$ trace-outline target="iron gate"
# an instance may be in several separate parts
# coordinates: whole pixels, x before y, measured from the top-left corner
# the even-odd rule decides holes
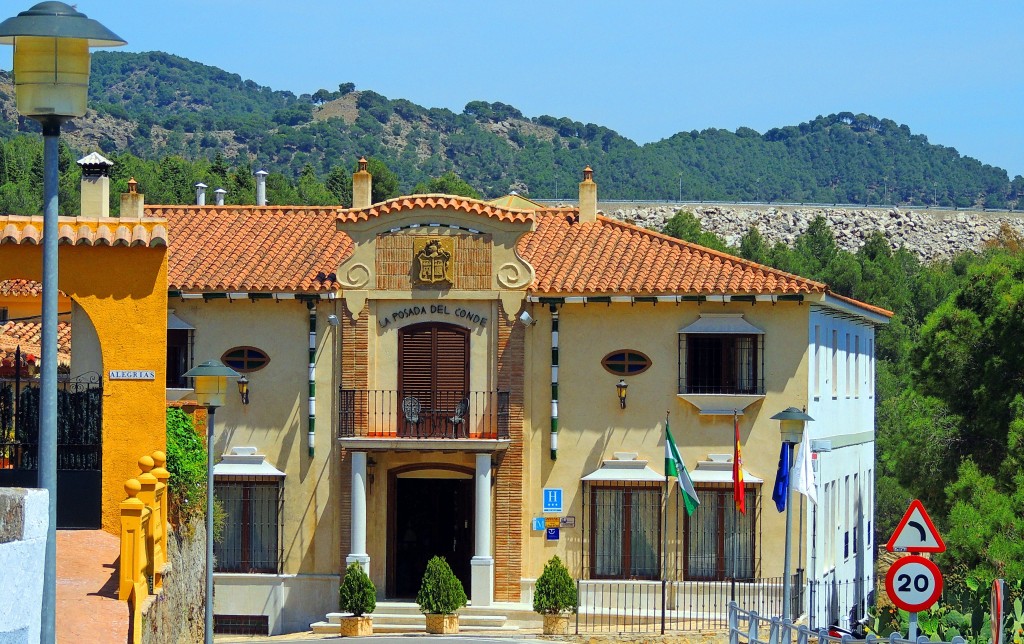
[[[99,528],[101,521],[101,466],[102,384],[98,373],[91,372],[74,379],[62,377],[58,378],[57,418],[57,528]],[[0,487],[38,487],[39,377],[24,376],[16,368],[14,377],[0,377]]]

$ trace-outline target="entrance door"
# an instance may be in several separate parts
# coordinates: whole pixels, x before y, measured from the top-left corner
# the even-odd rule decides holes
[[[390,597],[400,599],[413,599],[418,591],[428,560],[434,556],[443,556],[463,585],[468,596],[470,592],[470,562],[473,555],[474,537],[473,517],[474,507],[474,489],[472,479],[446,479],[396,478],[395,502],[392,506],[393,515],[389,524],[394,527],[389,536],[391,542],[387,593]]]
[[[469,335],[467,328],[441,323],[426,323],[407,326],[399,331],[399,400],[400,436],[443,437],[456,435],[466,431],[463,419],[468,408]]]

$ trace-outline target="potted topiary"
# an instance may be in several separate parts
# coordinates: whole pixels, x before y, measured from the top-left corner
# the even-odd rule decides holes
[[[372,618],[367,614],[374,612],[376,605],[376,591],[373,583],[359,563],[350,563],[347,568],[339,592],[339,607],[342,612],[351,613],[351,616],[342,617],[340,621],[340,635],[345,636],[363,636],[372,634]]]
[[[458,632],[458,616],[456,611],[467,604],[467,597],[460,581],[454,574],[444,557],[435,556],[428,561],[416,600],[426,619],[426,632],[434,634],[449,634]]]
[[[542,573],[536,582],[533,599],[533,610],[543,616],[543,634],[548,635],[566,635],[568,630],[568,614],[577,612],[578,602],[578,595],[576,586],[567,569],[556,554],[547,562]]]

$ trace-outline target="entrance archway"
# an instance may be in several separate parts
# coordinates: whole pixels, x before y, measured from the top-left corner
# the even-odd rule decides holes
[[[469,594],[471,577],[470,561],[473,555],[474,521],[474,487],[471,468],[448,464],[418,464],[391,469],[388,479],[388,548],[386,578],[386,596],[398,599],[413,599],[417,593],[427,561],[434,556],[443,555]]]

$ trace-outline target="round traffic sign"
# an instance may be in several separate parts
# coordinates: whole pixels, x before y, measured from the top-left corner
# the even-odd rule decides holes
[[[935,603],[942,593],[943,579],[940,570],[933,562],[920,556],[912,555],[897,560],[890,568],[886,577],[886,589],[889,596],[896,606],[909,612],[916,612],[926,609]]]

